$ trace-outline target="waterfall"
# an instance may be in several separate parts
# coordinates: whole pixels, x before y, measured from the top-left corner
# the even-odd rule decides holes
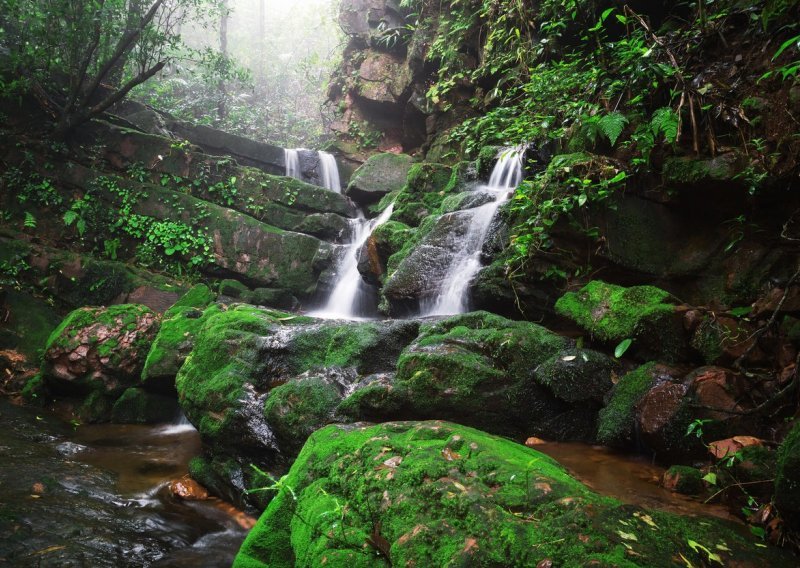
[[[341,186],[337,163],[336,162],[334,156],[327,152],[319,151],[319,174],[323,187],[328,189],[337,193],[341,193]]]
[[[468,230],[460,247],[455,253],[437,295],[421,303],[421,312],[422,316],[439,315],[449,315],[466,312],[468,308],[468,289],[473,278],[481,268],[481,251],[492,221],[499,207],[509,199],[511,193],[522,180],[523,174],[522,162],[525,148],[514,148],[501,150],[497,163],[492,171],[488,185],[481,186],[477,189],[494,194],[494,201],[473,209],[451,214],[470,215]]]
[[[314,317],[333,319],[354,319],[367,316],[371,294],[370,286],[365,283],[358,269],[358,258],[359,252],[376,228],[386,222],[393,212],[393,203],[382,212],[380,216],[372,220],[367,220],[361,215],[356,219],[351,221],[352,225],[352,237],[347,249],[337,268],[337,280],[332,292],[325,306],[321,310],[308,314]]]
[[[298,149],[284,149],[284,156],[286,171],[285,176],[297,179],[302,179],[300,169]]]

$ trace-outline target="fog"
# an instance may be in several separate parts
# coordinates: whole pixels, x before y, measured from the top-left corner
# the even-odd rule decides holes
[[[214,20],[204,28],[196,26],[181,30],[184,41],[199,52],[225,50],[234,68],[217,61],[191,63],[168,69],[160,79],[137,93],[138,97],[181,118],[287,147],[319,147],[326,139],[326,124],[332,117],[331,110],[324,106],[330,76],[341,56],[342,35],[337,22],[339,0],[228,0],[229,17]],[[227,75],[223,80],[218,77],[221,67]],[[219,32],[227,24],[227,34]]]

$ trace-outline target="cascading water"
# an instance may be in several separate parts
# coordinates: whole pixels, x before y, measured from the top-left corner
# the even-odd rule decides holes
[[[431,299],[422,302],[421,311],[422,316],[441,315],[451,315],[468,311],[468,289],[471,281],[481,267],[481,251],[492,221],[499,207],[508,200],[510,194],[522,180],[523,174],[522,161],[525,148],[512,148],[501,151],[497,163],[492,171],[488,185],[480,186],[478,190],[494,194],[494,200],[474,209],[452,213],[460,215],[470,215],[469,227],[460,248],[456,252],[440,287],[438,294]]]
[[[387,221],[393,212],[393,203],[383,211],[379,217],[368,221],[361,215],[356,219],[352,221],[352,238],[344,255],[337,268],[337,280],[332,292],[325,306],[321,310],[308,314],[314,317],[333,319],[354,319],[369,316],[372,295],[369,285],[365,283],[358,269],[358,254],[376,228]]]
[[[296,179],[300,179],[302,178],[300,169],[298,149],[284,149],[284,156],[286,172],[285,175]]]
[[[319,174],[323,187],[328,189],[337,193],[341,193],[341,186],[337,163],[336,162],[334,156],[329,153],[322,151],[318,152],[319,158],[320,170]]]

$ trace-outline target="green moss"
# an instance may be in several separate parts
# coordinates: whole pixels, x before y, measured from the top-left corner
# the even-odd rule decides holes
[[[196,308],[200,309],[206,307],[213,302],[216,296],[206,284],[198,284],[193,287],[187,292],[174,304],[164,314],[164,319],[167,319],[178,313],[182,312],[184,308]]]
[[[705,489],[702,472],[695,468],[687,466],[675,465],[669,468],[665,474],[665,483],[674,484],[674,491],[686,495],[696,495],[702,493]]]
[[[42,404],[45,402],[46,386],[45,379],[41,373],[37,373],[36,375],[27,381],[21,392],[23,399],[27,402],[33,404]]]
[[[774,565],[791,565],[792,560],[778,552],[761,549],[720,520],[683,518],[667,513],[641,510],[595,494],[571,477],[553,459],[521,445],[462,426],[441,422],[408,422],[363,426],[329,426],[312,434],[262,517],[241,548],[234,564],[236,568],[260,566],[280,567],[341,566],[534,566],[547,557],[556,566],[600,565],[670,567],[677,553],[696,566],[707,561],[704,551],[690,547],[690,539],[716,551],[724,562],[768,558]],[[380,550],[389,551],[391,562]]]
[[[474,312],[422,326],[417,340],[402,353],[397,366],[396,387],[404,390],[415,416],[455,419],[504,433],[510,433],[530,418],[531,407],[526,407],[526,402],[538,394],[531,376],[531,369],[542,363],[567,346],[568,341],[535,324],[513,321],[485,312]]]
[[[570,402],[587,401],[602,402],[603,398],[612,387],[611,373],[615,368],[614,362],[606,356],[598,352],[584,349],[571,349],[561,351],[537,367],[535,371],[535,376],[538,382],[548,387],[560,399]]]
[[[244,396],[244,384],[257,373],[256,368],[265,364],[259,361],[259,354],[261,337],[271,334],[278,322],[265,311],[245,305],[237,305],[227,311],[215,311],[209,316],[196,336],[191,354],[187,357],[176,378],[176,386],[181,407],[203,436],[212,440],[222,436],[241,400]]]
[[[600,443],[612,446],[618,446],[625,445],[632,441],[635,423],[635,407],[652,386],[654,382],[654,373],[657,367],[656,362],[650,362],[623,376],[613,388],[609,402],[600,412],[597,438]]]
[[[599,281],[591,281],[580,291],[567,293],[556,302],[555,308],[558,313],[574,321],[594,337],[613,346],[626,339],[633,339],[633,353],[638,353],[641,357],[656,356],[668,361],[680,360],[685,354],[686,340],[681,324],[675,314],[675,307],[668,292],[652,286],[638,286],[626,288]]]
[[[289,382],[271,390],[264,408],[264,416],[271,428],[282,442],[281,447],[295,453],[299,451],[308,436],[319,428],[332,422],[335,409],[341,398],[336,387],[320,378],[313,377]]]
[[[229,279],[224,279],[219,284],[219,294],[222,295],[234,298],[240,298],[242,294],[248,292],[249,288],[237,280]]]
[[[780,511],[795,523],[800,522],[800,422],[796,422],[778,449],[777,460],[777,469],[775,479],[775,503]]]
[[[96,390],[88,394],[76,410],[75,413],[81,422],[92,423],[104,422],[108,420],[111,412],[113,399],[109,397],[104,393],[98,390]]]

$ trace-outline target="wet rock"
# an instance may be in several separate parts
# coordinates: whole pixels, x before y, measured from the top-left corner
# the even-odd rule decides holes
[[[130,304],[99,308],[83,308],[70,313],[55,331],[45,349],[42,371],[47,383],[53,388],[65,393],[84,394],[95,392],[119,396],[125,389],[138,383],[147,354],[159,328],[159,322],[156,314],[144,306]]]
[[[355,171],[346,190],[345,194],[361,205],[368,205],[377,202],[386,195],[394,191],[398,191],[404,187],[412,164],[410,155],[383,153],[371,157],[359,168]]]
[[[652,286],[639,286],[626,288],[599,281],[592,281],[579,291],[567,293],[557,301],[555,307],[557,312],[573,321],[597,339],[612,347],[627,339],[634,341],[629,352],[643,359],[656,358],[668,362],[681,361],[687,356],[688,342],[681,318],[668,292]]]
[[[662,486],[671,491],[687,495],[697,495],[703,492],[705,488],[702,477],[704,476],[701,471],[695,468],[686,466],[671,466],[664,474],[662,481]]]
[[[732,456],[741,450],[746,447],[759,446],[763,445],[763,441],[757,438],[750,436],[734,436],[734,437],[709,443],[708,448],[709,454],[717,460],[721,460]]]
[[[794,565],[789,555],[776,550],[758,548],[753,537],[744,536],[725,522],[704,517],[702,521],[657,511],[645,511],[598,495],[568,475],[554,460],[527,447],[462,426],[445,422],[392,422],[373,426],[327,426],[312,435],[283,482],[293,491],[279,491],[238,553],[234,567],[265,565],[276,567],[335,565],[370,566],[381,564],[404,565],[454,565],[535,566],[543,562],[558,566],[580,566],[593,559],[624,558],[628,566],[670,567],[677,553],[696,566],[708,561],[706,552],[690,545],[701,534],[703,542],[725,542],[725,549],[714,549],[723,562],[743,566]],[[378,510],[381,523],[373,521]]]
[[[534,372],[537,381],[546,386],[560,399],[570,403],[582,402],[591,406],[599,405],[613,386],[612,378],[616,376],[617,364],[605,355],[596,351],[585,349],[565,349],[538,366]]]
[[[592,439],[595,427],[595,414],[587,407],[573,413],[569,403],[573,398],[566,386],[568,371],[548,363],[540,376],[532,371],[569,347],[569,342],[541,327],[527,322],[515,322],[483,311],[448,318],[422,327],[419,337],[403,352],[398,363],[393,395],[387,399],[388,405],[397,404],[397,397],[404,397],[403,417],[440,417],[508,435],[533,434],[553,439]],[[543,373],[548,369],[554,369],[553,373]]]
[[[187,475],[178,480],[175,480],[170,483],[169,488],[172,494],[179,499],[192,501],[201,500],[205,500],[209,498],[208,492],[204,487],[194,480],[188,475]]]
[[[692,413],[689,407],[688,388],[685,384],[667,382],[654,387],[647,392],[637,405],[637,428],[642,444],[655,453],[658,459],[667,460],[671,459],[684,460],[688,457],[702,455],[703,447],[699,439],[695,436],[687,437],[687,431],[692,419]]]

